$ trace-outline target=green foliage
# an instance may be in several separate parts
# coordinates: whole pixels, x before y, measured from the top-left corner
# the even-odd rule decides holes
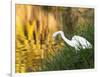
[[[94,68],[94,27],[92,26],[88,26],[86,27],[82,28],[84,29],[80,29],[73,34],[75,34],[80,35],[84,37],[88,40],[89,40],[89,41],[93,46],[93,48],[89,49],[81,49],[78,51],[77,51],[73,48],[72,48],[66,44],[64,48],[60,51],[57,52],[55,56],[52,56],[52,60],[49,60],[49,58],[46,58],[43,63],[44,67],[41,69],[44,71],[60,70],[65,70],[80,69],[87,69]]]

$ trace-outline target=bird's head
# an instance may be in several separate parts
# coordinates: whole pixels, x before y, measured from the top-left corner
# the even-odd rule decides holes
[[[58,35],[64,33],[62,31],[58,31],[54,33],[53,34],[53,39],[55,40],[57,36]]]

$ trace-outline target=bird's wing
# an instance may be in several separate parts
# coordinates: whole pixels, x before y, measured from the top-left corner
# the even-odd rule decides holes
[[[80,46],[81,44],[82,48],[88,48],[91,46],[92,46],[84,37],[78,36],[73,36],[72,40],[76,40],[77,42],[77,44],[78,42]]]

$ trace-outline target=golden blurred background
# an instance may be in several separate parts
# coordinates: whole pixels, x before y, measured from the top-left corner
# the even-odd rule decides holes
[[[54,16],[53,12],[49,12],[45,10],[40,6],[24,5],[16,5],[16,72],[20,73],[25,72],[29,72],[30,70],[30,72],[34,71],[41,70],[41,65],[42,59],[44,59],[47,55],[48,57],[48,53],[54,54],[52,53],[55,51],[59,51],[57,50],[61,48],[61,46],[59,45],[55,45],[55,44],[52,37],[53,32],[57,31],[58,29],[59,31],[58,24],[60,23],[57,23],[56,18]]]
[[[42,67],[45,67],[45,65],[42,65],[43,61],[43,59],[51,55],[55,56],[54,52],[56,52],[56,53],[61,50],[64,46],[64,42],[63,44],[62,40],[59,42],[55,42],[52,37],[52,34],[57,31],[59,30],[63,30],[64,31],[66,36],[68,35],[66,33],[72,33],[74,32],[76,27],[80,25],[82,26],[80,27],[84,27],[86,25],[84,24],[89,24],[93,23],[93,21],[91,17],[93,17],[93,10],[92,11],[89,7],[88,9],[84,8],[79,8],[65,7],[61,7],[51,6],[53,7],[47,6],[42,6],[32,5],[20,4],[16,4],[16,68],[16,72],[19,73],[32,72],[37,71],[41,71]]]

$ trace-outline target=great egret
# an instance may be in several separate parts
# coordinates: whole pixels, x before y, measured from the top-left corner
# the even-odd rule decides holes
[[[60,34],[62,38],[66,43],[72,47],[76,48],[74,49],[76,50],[80,50],[81,48],[84,49],[88,48],[92,48],[92,45],[84,38],[80,36],[76,36],[76,35],[71,38],[73,39],[70,40],[65,37],[63,31],[58,31],[54,33],[53,34],[53,38],[55,39],[57,35],[59,35]]]

